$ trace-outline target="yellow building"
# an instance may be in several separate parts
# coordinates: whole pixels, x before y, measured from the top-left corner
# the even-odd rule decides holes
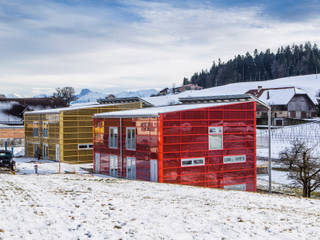
[[[142,102],[132,102],[130,103],[124,103],[106,104],[83,106],[71,107],[45,110],[28,112],[25,112],[24,116],[25,134],[25,156],[30,157],[37,157],[40,153],[42,159],[54,160],[69,163],[91,163],[93,160],[93,123],[92,116],[97,113],[117,111],[131,109],[142,108]]]

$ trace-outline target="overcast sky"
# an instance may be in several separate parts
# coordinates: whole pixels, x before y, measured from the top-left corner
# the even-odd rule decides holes
[[[72,86],[78,90],[82,88],[99,89],[114,87],[129,89],[159,88],[181,84],[183,77],[189,77],[195,72],[210,67],[213,60],[221,59],[226,60],[238,54],[252,53],[255,48],[259,50],[274,49],[281,45],[306,42],[320,44],[320,7],[319,0],[304,1],[294,0],[215,0],[210,1],[192,0],[161,0],[157,1],[129,0],[118,1],[106,0],[0,0],[0,93],[16,93],[29,96],[45,93],[50,94],[57,87]]]

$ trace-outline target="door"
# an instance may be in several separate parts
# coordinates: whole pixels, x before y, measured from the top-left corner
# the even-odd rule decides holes
[[[129,157],[125,158],[127,159],[127,164],[126,173],[127,173],[126,175],[128,179],[136,179],[136,158],[134,157]]]
[[[150,160],[150,181],[157,182],[158,182],[158,175],[157,160]]]
[[[48,160],[48,144],[44,144],[43,147],[43,158],[44,160]]]
[[[117,177],[118,177],[118,156],[116,155],[110,155],[110,159],[109,163],[110,169],[110,173],[109,171],[110,176]]]
[[[95,173],[100,173],[100,153],[95,153]]]
[[[59,144],[56,144],[56,161],[60,161],[60,149]]]

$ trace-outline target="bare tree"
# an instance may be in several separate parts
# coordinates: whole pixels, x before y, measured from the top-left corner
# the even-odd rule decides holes
[[[64,87],[62,88],[56,88],[56,92],[54,93],[53,94],[53,98],[61,99],[65,101],[68,104],[66,105],[70,105],[71,102],[77,99],[76,94],[75,96],[75,91],[73,87]]]
[[[314,147],[308,147],[305,142],[297,141],[293,141],[291,147],[286,149],[280,153],[280,159],[281,163],[287,167],[289,171],[289,178],[294,180],[294,186],[299,186],[303,188],[303,197],[310,197],[312,192],[316,190],[316,189],[320,187],[320,161],[319,157],[315,157],[313,153]]]

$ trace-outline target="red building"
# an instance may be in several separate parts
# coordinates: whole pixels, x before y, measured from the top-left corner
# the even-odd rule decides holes
[[[220,102],[179,105],[96,114],[94,118],[94,171],[117,177],[169,183],[174,183],[218,188],[235,189],[250,191],[256,191],[256,101],[246,99],[246,101],[238,102]]]

